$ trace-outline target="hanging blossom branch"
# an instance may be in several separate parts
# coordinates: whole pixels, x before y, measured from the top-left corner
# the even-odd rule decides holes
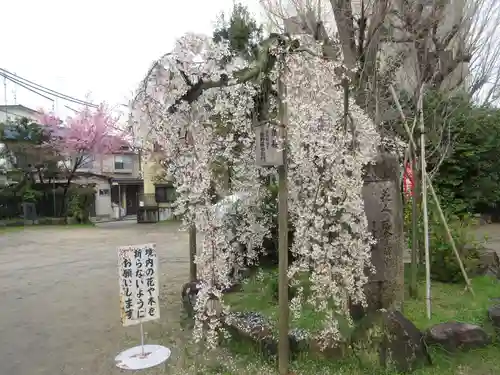
[[[292,249],[297,259],[289,268],[289,277],[297,283],[299,276],[304,272],[309,273],[310,294],[304,301],[304,290],[299,286],[298,292],[291,305],[295,316],[299,315],[303,304],[308,303],[316,309],[325,313],[324,329],[321,336],[325,344],[340,339],[338,314],[347,316],[345,306],[347,297],[359,303],[365,303],[364,286],[367,281],[366,269],[371,267],[370,250],[373,240],[368,230],[362,194],[364,167],[374,160],[380,140],[374,124],[353,100],[349,100],[349,122],[345,118],[344,93],[341,78],[332,73],[342,67],[340,63],[320,58],[315,54],[287,54],[285,78],[287,89],[287,99],[289,114],[288,135],[291,163],[289,170],[289,182],[291,199],[290,210],[296,233]],[[320,45],[310,40],[311,48],[321,49]]]
[[[225,44],[215,44],[207,37],[189,34],[179,40],[173,52],[165,56],[155,65],[142,85],[135,103],[138,124],[146,125],[146,129],[140,129],[146,149],[161,153],[162,160],[174,182],[177,191],[176,214],[182,217],[185,225],[195,224],[198,231],[204,235],[201,252],[196,259],[202,286],[197,298],[194,335],[196,340],[200,340],[205,336],[210,347],[217,343],[217,332],[221,330],[220,315],[226,313],[222,292],[232,284],[231,275],[238,266],[254,262],[267,231],[265,220],[258,207],[264,195],[258,177],[261,172],[254,162],[255,144],[252,128],[252,115],[256,86],[249,82],[238,83],[238,79],[235,75],[248,70],[243,61],[236,61],[230,66],[220,66],[230,52]],[[235,167],[231,177],[232,192],[242,197],[238,205],[239,223],[232,238],[227,234],[232,224],[219,214],[212,204],[211,187],[214,176],[214,166],[223,159]],[[221,77],[228,84],[219,84]]]
[[[238,79],[237,74],[254,70],[255,66],[246,67],[242,61],[231,66],[220,66],[224,56],[229,53],[226,45],[214,43],[208,38],[190,34],[179,40],[174,52],[165,56],[147,78],[147,85],[143,85],[136,104],[142,116],[136,122],[147,125],[143,132],[145,143],[162,154],[163,164],[167,166],[178,191],[177,212],[188,226],[193,222],[204,237],[201,254],[197,257],[202,285],[197,299],[194,334],[197,341],[206,336],[209,345],[216,345],[217,332],[222,328],[220,317],[227,311],[222,302],[222,291],[231,284],[230,275],[235,266],[255,260],[266,231],[268,221],[259,208],[265,194],[258,178],[265,173],[255,165],[255,144],[252,126],[256,108],[255,99],[263,88],[262,82],[277,82],[280,67],[275,64],[279,56],[286,56],[286,84],[288,88],[289,121],[286,125],[289,136],[290,168],[290,215],[297,232],[293,248],[298,260],[290,269],[290,277],[298,276],[301,271],[310,272],[311,292],[308,301],[326,312],[327,319],[324,333],[333,339],[339,335],[337,314],[344,311],[342,305],[346,297],[364,303],[363,287],[366,282],[365,268],[370,266],[370,247],[372,240],[368,232],[361,193],[363,167],[373,159],[380,139],[372,121],[350,100],[350,127],[346,128],[342,89],[335,71],[346,70],[341,64],[321,58],[321,46],[312,41],[304,45],[308,52],[292,53],[287,43],[273,43],[264,48],[254,81]],[[243,198],[238,210],[241,220],[235,229],[235,241],[229,241],[227,234],[229,226],[213,207],[210,192],[214,166],[222,160],[228,161],[234,168],[231,178],[232,192]],[[193,100],[181,99],[199,82],[215,82],[225,76],[230,84],[206,88]],[[264,121],[273,121],[276,113],[276,101],[268,100]],[[242,254],[240,244],[247,251]]]

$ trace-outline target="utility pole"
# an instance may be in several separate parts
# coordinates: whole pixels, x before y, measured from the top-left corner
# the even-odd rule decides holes
[[[12,91],[13,97],[13,104],[16,105],[17,103],[17,87],[15,84]],[[15,74],[14,72],[14,77],[15,75],[17,79],[17,77],[16,72]]]
[[[7,96],[7,79],[4,75],[4,102],[5,108],[4,108],[6,115],[6,119],[7,117],[7,103],[8,105]]]

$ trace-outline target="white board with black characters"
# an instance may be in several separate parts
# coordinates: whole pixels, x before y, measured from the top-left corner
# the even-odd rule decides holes
[[[118,248],[118,258],[119,262],[118,266],[119,274],[121,319],[123,326],[131,326],[160,318],[159,305],[158,260],[155,247],[155,244],[146,244],[142,245],[126,246]]]

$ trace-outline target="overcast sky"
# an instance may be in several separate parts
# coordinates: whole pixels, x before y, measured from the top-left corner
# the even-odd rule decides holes
[[[69,1],[65,0],[3,0],[1,6],[2,19],[0,23],[0,67],[39,84],[67,95],[82,99],[89,93],[93,102],[105,101],[113,105],[127,102],[140,79],[144,76],[152,61],[172,48],[175,40],[186,32],[210,33],[218,14],[231,9],[234,0],[132,0],[128,1],[106,0]],[[7,83],[7,104],[14,104],[14,90],[17,103],[30,107],[52,109],[52,102],[11,83]],[[64,117],[72,113],[65,106],[79,108],[76,104],[58,100],[55,107],[57,113]],[[249,9],[259,17],[260,11],[258,0],[244,0]],[[1,76],[0,104],[5,104],[4,80]]]

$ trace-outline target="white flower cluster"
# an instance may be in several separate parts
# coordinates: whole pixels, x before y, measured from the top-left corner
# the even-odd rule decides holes
[[[301,288],[292,302],[292,310],[300,309],[304,303],[310,303],[315,309],[326,312],[324,339],[335,340],[339,338],[338,321],[335,316],[346,312],[346,297],[350,297],[354,302],[365,303],[363,288],[367,281],[365,270],[371,268],[370,247],[373,241],[368,229],[362,194],[364,167],[374,160],[380,140],[374,124],[353,100],[349,100],[349,115],[346,122],[344,114],[344,92],[339,77],[333,73],[338,64],[307,53],[287,55],[285,80],[287,89],[288,121],[287,125],[290,162],[289,174],[290,198],[289,210],[295,230],[294,241],[292,249],[297,259],[289,269],[289,277],[297,282],[303,273],[309,274],[310,292],[307,300],[303,300],[303,294]],[[295,317],[299,312],[293,310]]]
[[[146,152],[160,152],[168,174],[173,180],[177,191],[176,214],[182,217],[185,225],[195,224],[198,232],[203,234],[202,252],[197,256],[198,274],[203,286],[198,296],[196,309],[195,339],[201,339],[205,331],[210,346],[217,342],[215,333],[220,329],[220,311],[214,308],[214,300],[224,313],[222,302],[222,291],[232,283],[230,275],[237,266],[254,262],[268,230],[266,219],[261,213],[260,206],[265,192],[258,179],[265,171],[255,166],[254,139],[251,113],[257,88],[252,84],[235,84],[233,72],[244,68],[243,61],[233,58],[230,66],[220,63],[230,54],[225,44],[216,44],[208,37],[189,34],[179,40],[173,52],[163,57],[154,67],[140,89],[135,106],[140,109],[138,122],[143,129],[138,133],[143,135],[142,143]],[[213,205],[212,188],[215,166],[231,166],[231,193],[245,193],[238,205],[238,223],[237,227],[217,215]],[[190,89],[203,82],[219,82],[223,76],[227,84],[205,89],[199,97],[190,103],[183,99]],[[235,232],[228,236],[229,229]]]
[[[222,291],[231,284],[230,276],[233,269],[256,260],[259,248],[268,232],[270,217],[265,217],[261,208],[267,190],[261,182],[262,178],[275,172],[255,166],[256,149],[252,113],[259,83],[238,83],[233,74],[244,67],[244,61],[232,62],[231,67],[222,63],[229,54],[228,46],[214,43],[209,37],[189,34],[179,40],[173,52],[163,57],[154,67],[141,87],[136,104],[136,120],[143,129],[143,145],[160,152],[177,189],[177,214],[182,216],[186,225],[195,223],[198,231],[204,234],[202,250],[197,259],[199,276],[204,286],[197,297],[195,335],[199,341],[206,332],[209,345],[215,345],[218,331],[221,327],[219,316],[226,310],[222,303]],[[288,92],[285,101],[288,107],[287,144],[289,158],[290,218],[295,230],[293,248],[298,260],[289,269],[291,279],[303,272],[310,273],[311,293],[308,302],[332,315],[342,309],[346,295],[358,302],[364,302],[363,287],[366,281],[365,269],[370,266],[370,247],[372,240],[368,231],[361,192],[363,184],[363,168],[376,154],[380,139],[372,122],[353,101],[349,102],[349,127],[345,127],[343,93],[334,71],[336,64],[305,52],[287,54],[284,65],[277,64],[270,78],[275,81],[282,71]],[[231,193],[242,194],[237,223],[228,223],[218,216],[212,204],[211,189],[215,165],[231,166]],[[206,85],[202,93],[193,100],[187,98],[195,85]],[[328,319],[325,332],[338,334],[336,319]],[[276,113],[276,102],[271,107],[272,119]],[[223,75],[225,84],[207,85],[220,81]],[[234,232],[232,236],[226,235],[230,227]]]

